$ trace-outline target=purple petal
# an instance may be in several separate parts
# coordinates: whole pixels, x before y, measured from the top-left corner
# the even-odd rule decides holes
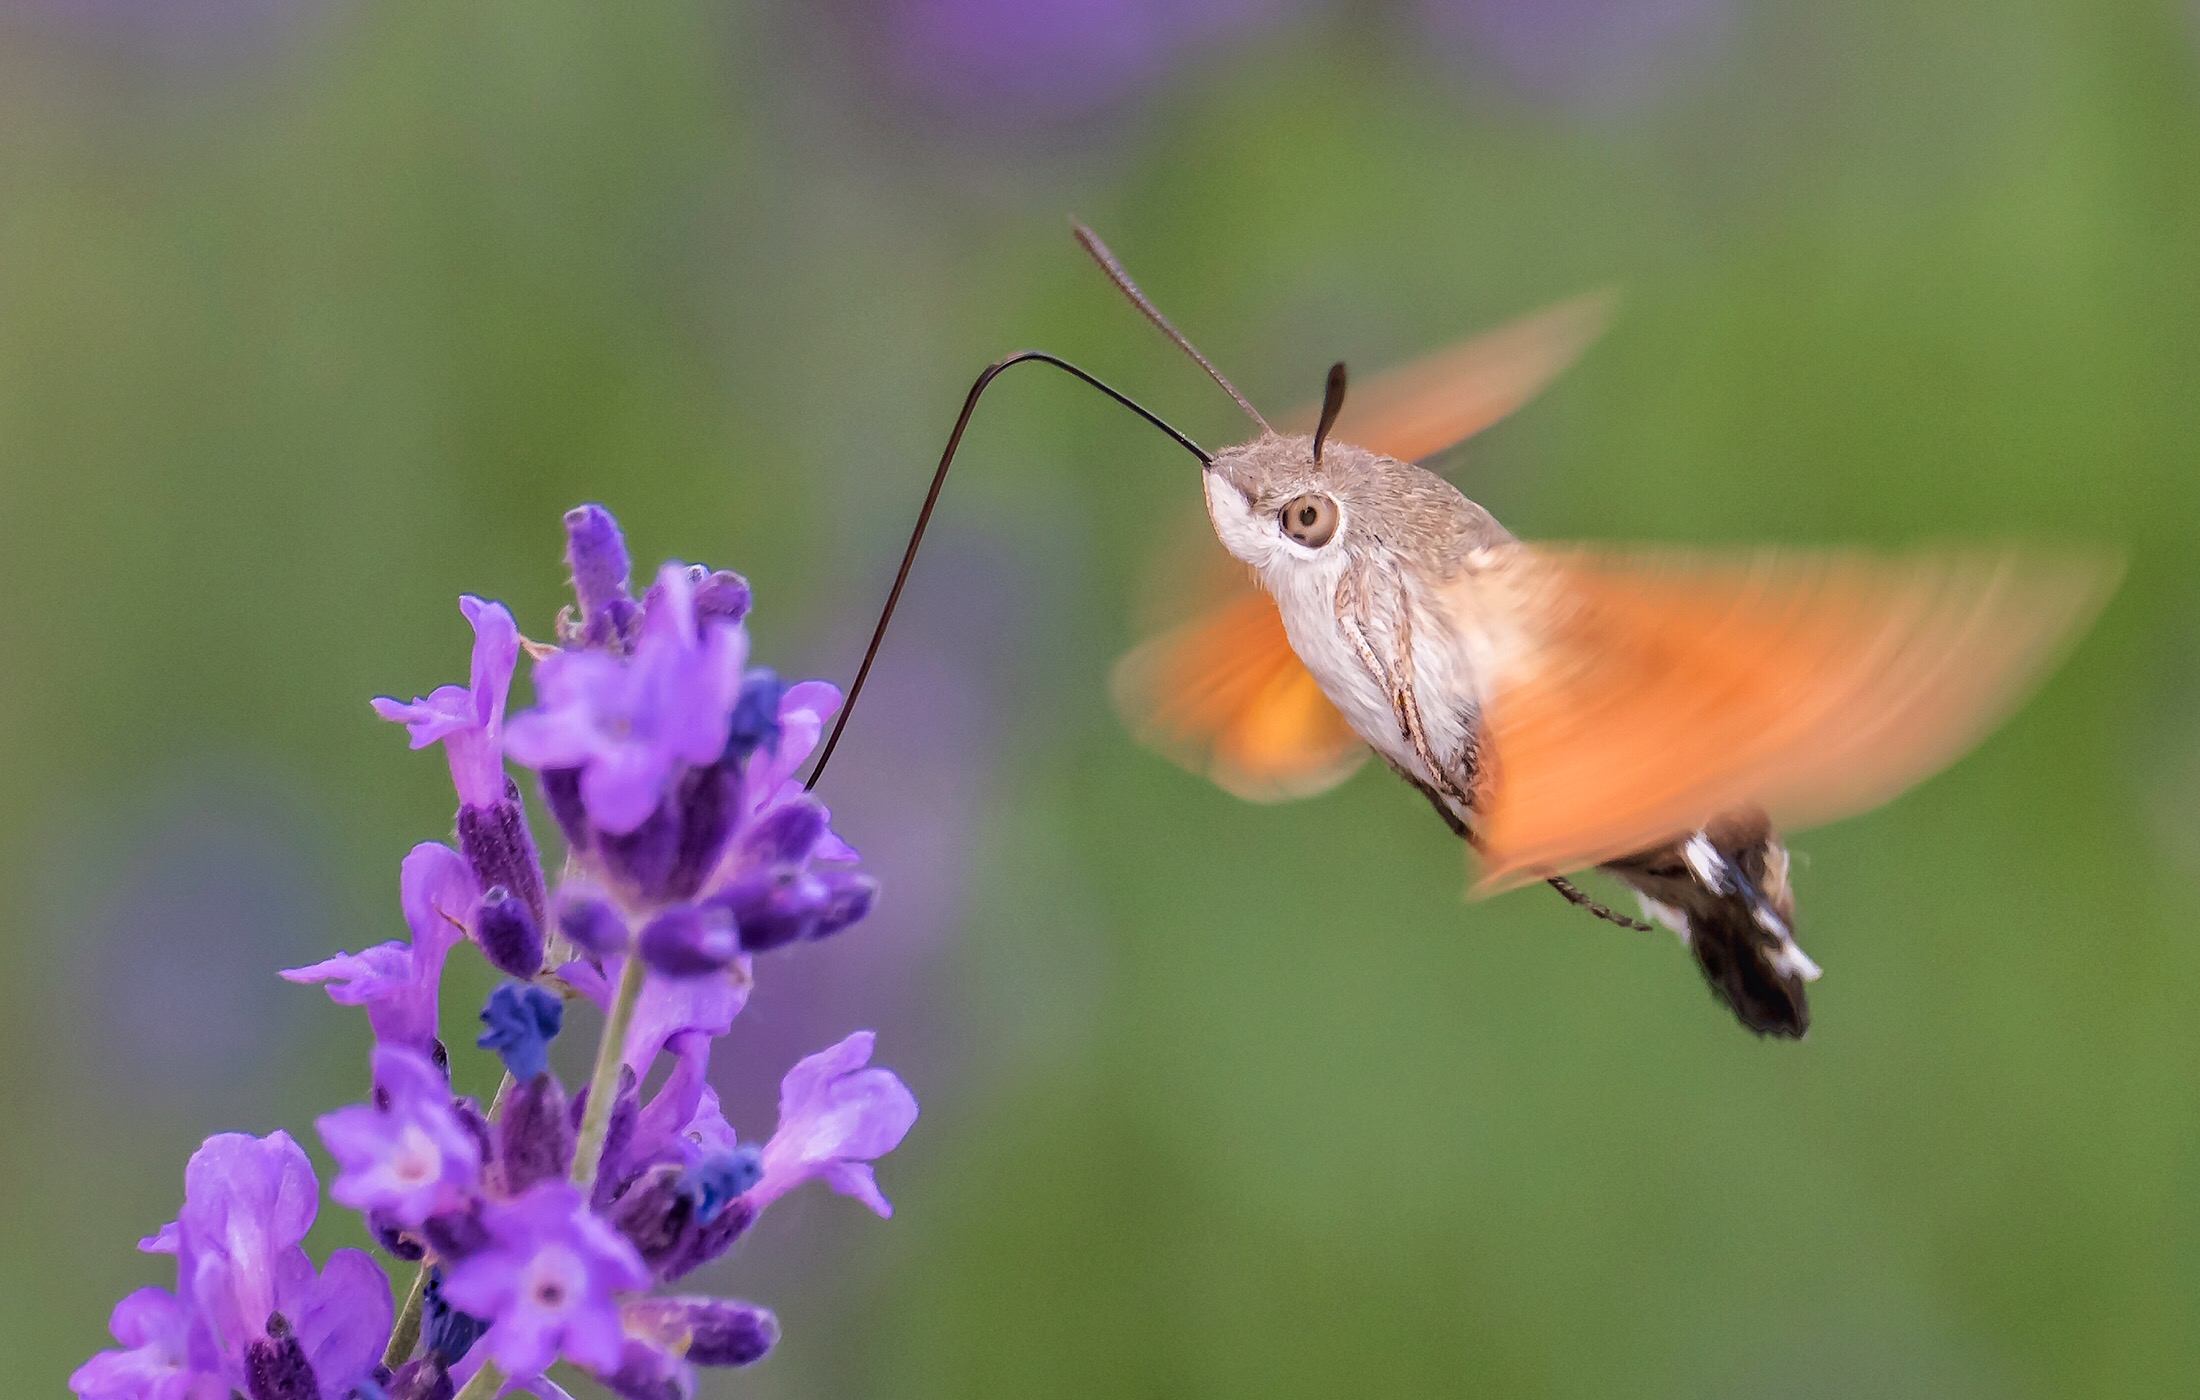
[[[391,1333],[394,1312],[389,1280],[372,1258],[361,1250],[347,1248],[334,1251],[306,1303],[291,1320],[325,1396],[344,1396],[378,1363]]]
[[[878,1188],[873,1169],[868,1162],[836,1161],[823,1167],[818,1176],[836,1193],[856,1199],[882,1218],[890,1218],[893,1213],[892,1205]]]
[[[474,716],[478,725],[493,736],[500,729],[520,648],[519,633],[511,613],[500,603],[463,594],[459,606],[475,632],[470,674]]]
[[[600,747],[582,773],[581,794],[593,823],[603,830],[618,836],[640,827],[657,808],[674,765],[673,756],[658,747],[632,742]]]
[[[426,697],[416,697],[410,704],[387,697],[378,697],[370,702],[377,715],[386,720],[405,725],[410,737],[410,747],[416,750],[429,747],[476,723],[474,700],[466,687],[445,684]]]
[[[279,976],[295,984],[325,984],[330,999],[341,1005],[361,1005],[409,986],[412,961],[411,945],[393,942],[366,949],[357,954],[341,953],[315,964],[281,970]]]
[[[697,1031],[714,1038],[727,1033],[746,1002],[750,983],[744,964],[715,975],[691,978],[646,977],[623,1050],[622,1059],[639,1076],[645,1076],[660,1050],[672,1037],[686,1031]]]
[[[838,1044],[799,1063],[782,1081],[781,1120],[763,1152],[764,1179],[750,1194],[759,1208],[812,1178],[823,1179],[833,1190],[856,1197],[883,1216],[892,1208],[877,1188],[867,1162],[896,1148],[918,1116],[917,1102],[904,1084],[889,1070],[867,1067],[875,1037],[869,1032],[857,1032]]]

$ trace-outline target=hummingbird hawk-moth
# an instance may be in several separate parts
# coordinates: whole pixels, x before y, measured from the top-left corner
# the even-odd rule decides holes
[[[862,688],[971,413],[991,379],[1017,362],[1051,363],[1127,406],[1200,458],[1207,518],[1235,567],[1201,614],[1138,647],[1116,667],[1114,700],[1140,740],[1238,795],[1263,801],[1311,796],[1337,785],[1373,753],[1423,796],[1477,861],[1481,895],[1540,880],[1609,921],[1650,929],[1588,897],[1566,877],[1594,866],[1632,891],[1648,919],[1677,933],[1719,1000],[1756,1033],[1800,1038],[1810,1024],[1806,988],[1821,972],[1798,945],[1787,849],[1778,833],[1877,806],[1954,759],[2011,708],[2105,599],[2118,570],[2100,557],[1998,549],[1887,556],[1835,550],[1712,551],[1524,543],[1442,477],[1419,465],[1505,416],[1575,358],[1602,326],[1603,298],[1567,302],[1383,376],[1347,399],[1345,365],[1332,367],[1319,409],[1272,426],[1139,290],[1097,236],[1078,225],[1077,238],[1127,298],[1228,393],[1259,428],[1252,440],[1211,454],[1126,396],[1063,359],[1030,350],[995,363],[969,391],[863,663],[811,781],[814,785]]]

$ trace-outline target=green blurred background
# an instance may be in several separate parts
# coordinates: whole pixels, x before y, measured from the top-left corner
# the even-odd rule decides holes
[[[1369,370],[1592,285],[1624,289],[1616,328],[1551,394],[1462,453],[1453,477],[1523,536],[1869,543],[2037,536],[2124,548],[2130,574],[2100,623],[2041,695],[1969,759],[1887,809],[1797,839],[1805,944],[1826,967],[1807,1044],[1756,1043],[1713,1004],[1672,939],[1612,930],[1533,890],[1467,907],[1458,851],[1418,798],[1378,772],[1300,806],[1245,807],[1131,746],[1103,700],[1154,557],[1200,510],[1181,454],[1098,397],[1037,374],[991,396],[828,798],[888,883],[881,914],[836,945],[774,963],[718,1069],[743,1132],[768,1130],[772,1087],[791,1058],[869,1024],[927,1112],[880,1174],[900,1213],[883,1225],[822,1191],[788,1203],[704,1282],[780,1308],[780,1352],[705,1393],[775,1396],[2132,1396],[2190,1392],[2200,1365],[2200,305],[2200,8],[2138,0],[1775,0],[850,0],[782,5],[303,0],[3,0],[0,35],[0,934],[8,980],[0,1100],[0,1364],[9,1394],[55,1394],[123,1292],[166,1271],[130,1245],[175,1210],[185,1156],[208,1131],[308,1127],[363,1084],[365,1025],[272,971],[397,935],[397,860],[448,827],[447,776],[365,707],[463,674],[462,589],[504,597],[539,635],[559,602],[558,512],[583,498],[612,505],[641,558],[700,558],[752,576],[763,660],[844,680],[961,392],[986,360],[1029,343],[1075,357],[1214,443],[1242,430],[1229,405],[1118,302],[1066,236],[1065,213],[1094,221],[1169,312],[1264,406],[1306,399],[1333,357]],[[449,1038],[488,982],[470,963],[446,987]],[[314,1247],[360,1242],[354,1219],[329,1209]]]

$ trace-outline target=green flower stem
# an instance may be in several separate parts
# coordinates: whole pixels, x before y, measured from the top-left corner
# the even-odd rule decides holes
[[[499,1367],[492,1361],[485,1360],[483,1365],[459,1392],[454,1396],[454,1400],[487,1400],[497,1394],[505,1379]]]
[[[426,1284],[434,1261],[425,1257],[418,1266],[404,1302],[396,1318],[383,1361],[384,1365],[393,1370],[410,1359],[419,1339]],[[513,1076],[507,1071],[502,1077],[488,1112],[488,1118],[493,1124],[500,1115],[507,1097],[515,1083]]]
[[[626,960],[599,1046],[570,1175],[571,1181],[585,1193],[593,1186],[601,1161],[617,1089],[624,1043],[643,984],[645,970],[639,954],[630,954]]]
[[[430,1266],[424,1259],[416,1270],[411,1286],[396,1320],[383,1360],[383,1365],[393,1370],[410,1358],[419,1338],[425,1289]]]

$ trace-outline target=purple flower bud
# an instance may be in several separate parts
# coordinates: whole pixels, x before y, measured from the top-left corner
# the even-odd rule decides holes
[[[616,833],[599,830],[592,835],[604,875],[613,883],[652,904],[670,896],[673,875],[680,862],[681,828],[676,799],[661,804],[631,831]]]
[[[624,1400],[690,1400],[694,1393],[696,1376],[693,1367],[675,1355],[629,1337],[625,1342],[619,1366],[614,1371],[598,1374],[598,1378],[605,1387]]]
[[[389,1400],[453,1400],[456,1389],[443,1359],[431,1353],[406,1363],[399,1368],[384,1389]]]
[[[558,927],[567,939],[583,952],[599,957],[610,957],[626,951],[630,937],[625,922],[611,903],[592,887],[579,880],[567,880],[560,890],[557,901]]]
[[[685,1233],[681,1247],[672,1253],[658,1270],[660,1277],[668,1281],[676,1280],[725,1254],[755,1221],[759,1210],[748,1196],[736,1199],[708,1224],[697,1223]]]
[[[819,875],[828,892],[810,934],[812,940],[823,939],[839,932],[866,917],[876,902],[878,883],[866,874],[847,870],[827,870]]]
[[[687,1359],[696,1364],[712,1366],[744,1366],[762,1358],[777,1341],[780,1327],[771,1311],[739,1300],[678,1296],[644,1298],[626,1304],[623,1314],[630,1332],[646,1336],[668,1349],[683,1349]]]
[[[842,930],[865,916],[875,901],[877,886],[868,876],[843,868],[806,871],[791,865],[776,865],[742,876],[713,900],[734,914],[744,952],[761,953],[795,942],[821,938]]]
[[[493,989],[479,1017],[487,1028],[477,1040],[477,1047],[496,1051],[516,1080],[530,1081],[546,1071],[549,1046],[562,1027],[563,1004],[557,996],[544,988],[507,982]],[[483,921],[487,923],[489,896],[484,899]],[[516,901],[505,900],[505,905],[516,907]],[[538,942],[537,967],[540,962]]]
[[[655,1269],[678,1254],[694,1221],[695,1198],[686,1188],[682,1166],[664,1162],[643,1172],[609,1208],[609,1221],[630,1241],[646,1263]]]
[[[587,504],[566,512],[565,523],[568,536],[567,558],[580,616],[577,640],[586,646],[624,650],[639,614],[630,594],[631,561],[616,520],[601,505]]]
[[[586,852],[592,847],[592,831],[581,792],[582,771],[579,767],[545,768],[539,775],[541,792],[570,850],[577,854]]]
[[[366,1212],[366,1223],[369,1231],[379,1245],[394,1258],[407,1262],[417,1261],[425,1257],[426,1247],[424,1240],[390,1215],[387,1211],[377,1209]]]
[[[475,909],[474,934],[489,964],[513,977],[524,979],[533,977],[542,967],[544,945],[541,931],[526,903],[501,886],[486,890]]]
[[[267,1337],[255,1339],[246,1348],[244,1366],[248,1393],[252,1400],[321,1400],[321,1391],[308,1357],[286,1319],[278,1311],[267,1319]]]
[[[666,976],[678,978],[702,976],[722,971],[742,950],[732,916],[721,907],[678,905],[657,915],[644,928],[637,942],[638,953],[652,969]]]
[[[828,832],[828,815],[823,805],[804,797],[781,803],[767,812],[744,835],[740,844],[743,861],[755,865],[787,864],[798,865],[809,861]]]
[[[695,606],[698,621],[704,623],[738,624],[744,621],[751,608],[752,590],[743,575],[726,570],[714,570],[696,583]]]
[[[684,899],[693,896],[720,860],[740,813],[743,784],[737,765],[722,763],[691,770],[682,781],[676,800],[679,828],[676,854],[662,894],[667,897]]]
[[[486,805],[463,805],[456,818],[461,850],[482,889],[501,887],[517,895],[540,924],[545,916],[547,903],[539,856],[528,827],[517,784],[504,778],[501,801]]]
[[[612,1108],[606,1128],[605,1145],[591,1199],[592,1209],[603,1210],[625,1185],[630,1173],[626,1165],[627,1150],[635,1134],[640,1110],[636,1075],[631,1068],[622,1065]],[[573,1099],[570,1114],[576,1128],[585,1111],[588,1092],[585,1087]]]
[[[483,1247],[488,1241],[488,1231],[482,1217],[481,1204],[478,1200],[468,1204],[464,1209],[452,1211],[429,1218],[421,1228],[421,1234],[433,1251],[445,1261],[464,1259]]]
[[[498,1138],[497,1164],[505,1195],[517,1196],[538,1181],[563,1177],[570,1168],[577,1141],[565,1092],[555,1076],[545,1071],[519,1084],[508,1099],[496,1126]]]

